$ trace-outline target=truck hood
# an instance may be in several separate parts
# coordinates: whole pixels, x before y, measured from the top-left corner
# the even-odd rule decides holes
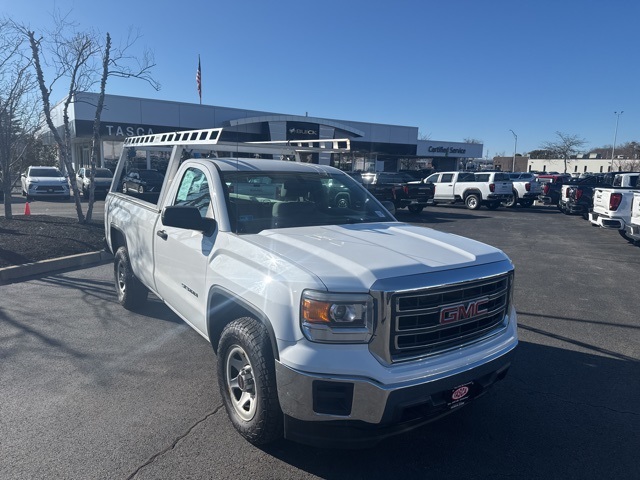
[[[389,223],[304,227],[264,231],[251,237],[251,241],[316,275],[321,281],[332,288],[354,288],[354,280],[361,282],[361,286],[368,289],[375,281],[393,277],[401,277],[455,269],[509,260],[503,252],[495,248],[473,240],[423,227],[394,222]]]

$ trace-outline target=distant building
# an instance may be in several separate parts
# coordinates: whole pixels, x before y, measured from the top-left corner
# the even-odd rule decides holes
[[[233,142],[351,138],[351,152],[342,155],[314,153],[310,159],[312,163],[333,165],[344,170],[377,171],[396,171],[402,169],[434,168],[440,170],[456,169],[470,159],[482,157],[483,144],[422,140],[418,140],[418,127],[323,118],[205,105],[110,95],[106,95],[100,130],[100,164],[109,168],[114,167],[126,137],[175,131],[208,128],[224,128],[222,140]],[[94,93],[78,93],[71,104],[69,113],[71,131],[72,161],[76,169],[88,165],[90,158],[92,129],[98,95]],[[62,127],[63,100],[53,108],[52,115],[57,129]],[[44,133],[48,143],[53,143],[50,133]]]
[[[515,155],[515,162],[513,156],[507,157],[493,157],[493,163],[494,169],[502,171],[511,172],[519,172],[528,171],[528,167],[529,157],[525,156]]]

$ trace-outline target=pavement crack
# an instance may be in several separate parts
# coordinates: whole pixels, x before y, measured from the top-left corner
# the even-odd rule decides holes
[[[206,421],[207,419],[216,414],[223,408],[223,405],[219,405],[214,410],[209,412],[201,419],[197,421],[192,425],[182,434],[177,437],[169,446],[153,455],[135,470],[132,474],[127,477],[127,480],[135,478],[140,471],[152,463],[157,459],[175,448],[180,441],[185,438],[199,425]]]

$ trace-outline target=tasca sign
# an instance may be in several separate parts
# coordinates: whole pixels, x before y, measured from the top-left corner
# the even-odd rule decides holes
[[[147,135],[157,133],[173,132],[177,128],[171,127],[150,125],[130,124],[107,122],[101,122],[100,129],[100,135],[104,138],[108,137],[124,139],[125,137]],[[91,136],[93,131],[93,121],[75,121],[76,136]]]

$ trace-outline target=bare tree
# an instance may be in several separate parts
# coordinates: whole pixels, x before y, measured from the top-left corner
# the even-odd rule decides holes
[[[25,54],[24,39],[9,20],[2,19],[0,23],[0,170],[1,188],[4,198],[4,209],[6,218],[12,218],[12,204],[11,193],[14,183],[19,177],[15,174],[19,171],[24,154],[34,142],[34,133],[38,126],[37,99],[35,95],[35,85],[33,77],[30,73],[30,60]]]
[[[468,138],[464,138],[463,141],[464,143],[475,144],[481,144],[485,143],[481,140],[470,137],[466,137]]]
[[[73,193],[79,223],[90,221],[93,208],[95,168],[99,157],[99,132],[107,81],[110,76],[141,79],[147,82],[157,90],[161,86],[152,78],[150,72],[154,65],[152,55],[146,51],[140,59],[128,53],[140,35],[132,35],[132,29],[123,47],[113,48],[110,35],[106,33],[106,40],[103,44],[99,35],[92,31],[77,31],[74,25],[58,15],[54,17],[55,27],[53,31],[47,33],[46,42],[44,37],[37,37],[35,32],[25,27],[21,27],[29,42],[42,102],[45,121],[58,146],[61,162],[67,172]],[[79,191],[76,181],[76,173],[72,162],[71,145],[71,128],[68,108],[77,100],[77,94],[86,91],[90,91],[98,84],[99,92],[94,123],[90,166],[90,195],[87,216],[83,214]],[[58,131],[53,121],[50,97],[54,84],[66,80],[66,96],[62,104],[62,132]],[[50,62],[55,71],[54,80],[47,86],[42,66],[44,60]]]
[[[559,140],[545,142],[539,147],[543,150],[551,151],[553,155],[558,158],[562,158],[564,162],[564,173],[567,173],[567,162],[570,157],[578,153],[582,147],[586,144],[585,140],[576,135],[572,135],[557,131],[556,134]]]

